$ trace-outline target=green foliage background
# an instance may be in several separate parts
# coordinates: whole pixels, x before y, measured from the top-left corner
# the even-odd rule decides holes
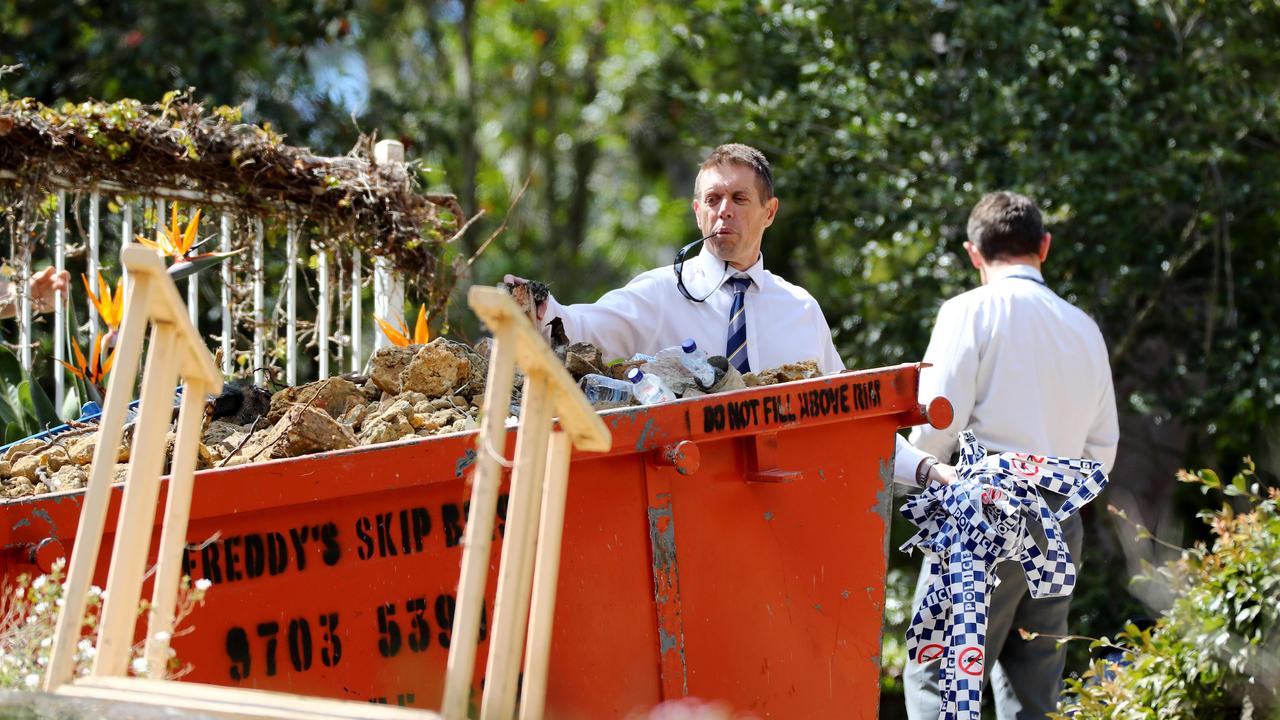
[[[1175,540],[1199,501],[1171,491],[1173,468],[1190,463],[1233,469],[1251,451],[1265,480],[1275,478],[1280,356],[1274,289],[1280,279],[1280,6],[1271,0],[1054,0],[966,3],[950,0],[624,2],[620,0],[370,0],[51,3],[13,0],[0,5],[0,64],[23,63],[26,69],[0,77],[8,91],[47,102],[131,96],[152,101],[169,89],[193,86],[212,102],[243,106],[248,121],[269,122],[292,141],[332,155],[348,151],[360,130],[403,140],[409,155],[426,161],[430,183],[458,194],[467,213],[488,213],[453,251],[468,258],[505,218],[510,224],[472,268],[472,281],[489,283],[506,271],[547,280],[562,301],[587,301],[668,257],[695,232],[688,203],[697,162],[715,144],[733,139],[762,147],[773,161],[783,208],[764,245],[770,268],[810,288],[821,302],[848,366],[865,367],[919,359],[939,303],[977,283],[960,247],[967,211],[984,192],[1002,187],[1030,194],[1044,207],[1055,240],[1046,273],[1052,288],[1096,317],[1111,347],[1124,438],[1113,482],[1131,496],[1142,521]],[[1075,631],[1112,633],[1133,604],[1113,601],[1126,580],[1119,548],[1097,508],[1088,515],[1092,530]],[[477,331],[457,303],[449,327],[464,337]],[[527,178],[530,188],[513,208],[512,200]]]

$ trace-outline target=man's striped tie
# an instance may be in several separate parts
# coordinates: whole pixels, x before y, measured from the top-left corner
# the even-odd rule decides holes
[[[731,364],[742,373],[750,372],[747,349],[747,337],[745,307],[745,291],[752,283],[752,279],[747,276],[735,276],[728,279],[727,283],[732,287],[734,295],[730,313],[728,338],[726,356]]]

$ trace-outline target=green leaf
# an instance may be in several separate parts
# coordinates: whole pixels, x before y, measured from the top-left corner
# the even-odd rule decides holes
[[[9,444],[25,438],[28,434],[21,424],[17,423],[7,424],[4,430],[4,443]]]
[[[37,424],[42,427],[59,424],[59,417],[57,411],[52,402],[37,380],[32,379],[25,382],[20,388],[20,395],[24,386],[27,391],[32,412]]]

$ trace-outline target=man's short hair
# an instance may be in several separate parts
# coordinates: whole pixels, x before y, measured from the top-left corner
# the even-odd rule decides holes
[[[719,145],[700,165],[698,178],[695,182],[695,196],[700,191],[699,184],[702,170],[727,164],[736,164],[750,168],[756,175],[761,202],[766,202],[773,197],[774,191],[771,166],[763,152],[748,145],[737,143]]]
[[[1021,194],[1005,191],[986,194],[971,211],[967,226],[968,238],[986,260],[995,260],[1008,257],[1018,257],[1038,253],[1044,233],[1041,213],[1033,200]]]

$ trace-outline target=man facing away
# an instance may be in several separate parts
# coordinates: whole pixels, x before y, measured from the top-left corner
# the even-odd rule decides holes
[[[739,143],[718,146],[701,165],[695,184],[692,206],[698,227],[706,239],[699,254],[675,266],[664,266],[642,273],[625,286],[607,293],[594,303],[563,305],[551,296],[537,312],[544,326],[559,317],[570,340],[591,342],[601,349],[605,359],[624,358],[679,345],[690,337],[709,355],[724,355],[742,372],[763,370],[788,363],[815,360],[822,373],[837,373],[844,367],[834,347],[829,327],[816,300],[805,290],[766,270],[761,249],[763,234],[776,218],[780,200],[774,195],[771,165],[761,151]],[[508,275],[507,282],[523,282]]]
[[[922,371],[919,396],[924,402],[942,394],[954,407],[954,421],[943,431],[920,425],[911,432],[911,444],[936,457],[949,458],[958,450],[958,433],[969,428],[990,453],[1008,451],[1099,460],[1110,472],[1120,435],[1107,349],[1097,325],[1086,314],[1058,296],[1046,283],[1040,269],[1049,252],[1051,236],[1044,231],[1039,209],[1029,198],[1012,192],[994,192],[983,197],[970,214],[964,246],[983,284],[946,302],[939,311],[924,360],[933,366]],[[1000,585],[992,592],[986,639],[986,657],[996,659],[985,667],[999,719],[1042,718],[1057,706],[1066,651],[1048,636],[1024,641],[1017,630],[1066,636],[1070,597],[1031,599],[1020,564],[1006,560],[997,567]],[[909,663],[905,676],[908,716],[914,720],[936,720],[940,707],[938,680],[939,659],[926,664]],[[1083,529],[1078,513],[1062,524],[1067,543],[1079,572]],[[928,586],[927,568],[921,572],[916,601]],[[1046,501],[1056,510],[1064,498],[1045,492]]]

